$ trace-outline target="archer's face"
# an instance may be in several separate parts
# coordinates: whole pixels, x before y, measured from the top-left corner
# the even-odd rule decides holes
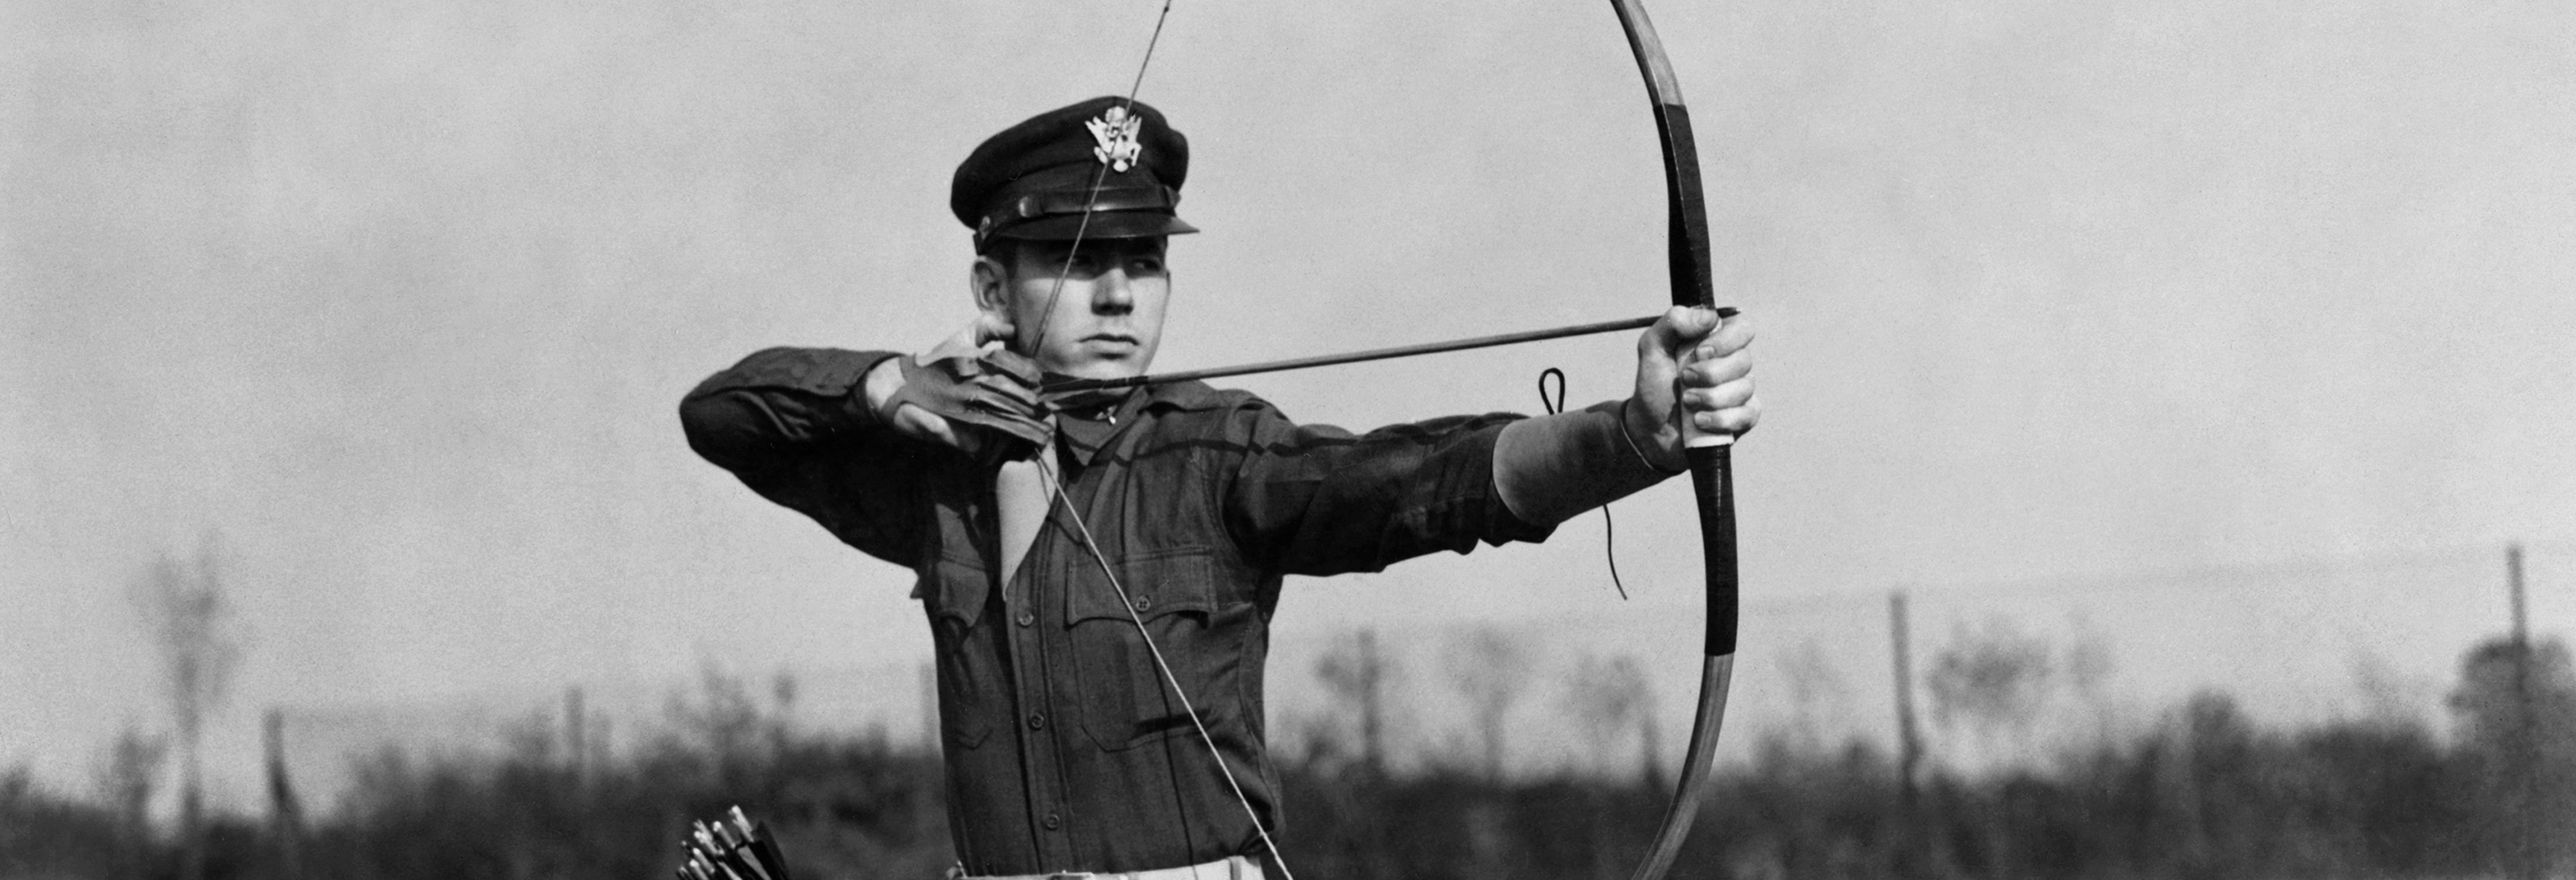
[[[1163,237],[1086,240],[1075,253],[1063,241],[1021,241],[995,250],[993,257],[980,261],[976,275],[979,304],[988,311],[1003,310],[1017,332],[1013,349],[1029,355],[1048,371],[1083,378],[1121,378],[1143,374],[1157,352],[1170,289]],[[1007,277],[984,268],[1008,259]]]

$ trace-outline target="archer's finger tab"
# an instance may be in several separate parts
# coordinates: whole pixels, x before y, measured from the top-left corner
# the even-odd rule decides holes
[[[978,361],[988,370],[1009,377],[1024,386],[1034,389],[1043,377],[1043,371],[1032,358],[1005,349],[998,349],[984,355]]]
[[[954,172],[950,202],[953,215],[975,231],[975,249],[982,254],[992,239],[1062,240],[1148,237],[1195,232],[1196,228],[1178,219],[1174,210],[1189,165],[1188,141],[1148,104],[1106,95],[1034,116],[985,140]]]

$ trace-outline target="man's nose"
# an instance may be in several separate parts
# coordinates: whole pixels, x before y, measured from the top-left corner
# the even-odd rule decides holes
[[[1134,303],[1129,277],[1123,268],[1110,268],[1096,276],[1093,289],[1092,309],[1096,315],[1123,315],[1132,311]]]

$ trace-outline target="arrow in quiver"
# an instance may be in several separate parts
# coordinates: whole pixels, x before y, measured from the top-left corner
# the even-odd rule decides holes
[[[730,809],[728,816],[711,825],[703,821],[696,822],[689,837],[682,844],[688,858],[674,872],[680,880],[792,880],[771,839],[766,824],[752,822],[737,805]]]

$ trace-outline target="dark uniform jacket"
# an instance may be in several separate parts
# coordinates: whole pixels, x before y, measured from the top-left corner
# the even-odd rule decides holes
[[[949,448],[902,437],[868,411],[859,387],[866,370],[891,354],[822,349],[767,349],[708,379],[683,401],[681,412],[691,446],[766,498],[806,514],[848,545],[918,573],[917,591],[934,631],[952,838],[970,873],[1110,872],[1172,867],[1261,852],[1255,831],[1139,634],[1130,606],[1161,652],[1265,826],[1276,829],[1280,784],[1264,743],[1263,668],[1283,576],[1372,571],[1434,550],[1471,551],[1476,541],[1542,540],[1550,530],[1517,519],[1495,493],[1490,456],[1507,414],[1440,418],[1356,435],[1330,426],[1297,426],[1259,397],[1193,382],[1154,387],[1083,419],[1062,416],[1058,464],[1072,505],[1131,600],[1123,603],[1063,509],[1052,510],[1017,572],[999,578],[993,469]]]

